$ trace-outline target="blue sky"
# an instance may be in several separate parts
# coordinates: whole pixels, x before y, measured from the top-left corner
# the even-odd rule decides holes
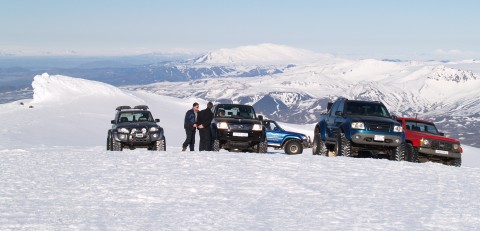
[[[453,1],[431,0],[409,1],[348,1],[344,0],[334,1],[297,0],[293,1],[271,0],[243,0],[239,1],[217,0],[190,1],[180,0],[165,1],[129,0],[73,0],[69,1],[59,0],[38,1],[34,0],[10,1],[2,0],[0,4],[0,49],[11,47],[62,50],[95,51],[99,52],[126,49],[143,49],[156,51],[178,49],[204,51],[265,43],[281,44],[325,53],[390,58],[403,57],[416,58],[437,57],[454,58],[459,57],[480,58],[480,12],[480,2],[461,0]]]

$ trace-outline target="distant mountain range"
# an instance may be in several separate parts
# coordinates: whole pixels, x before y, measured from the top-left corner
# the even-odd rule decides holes
[[[49,74],[58,74],[100,81],[125,88],[188,99],[197,98],[218,102],[229,102],[251,104],[261,113],[269,118],[291,123],[316,123],[319,114],[324,112],[328,101],[341,97],[352,99],[374,100],[383,102],[393,114],[423,118],[435,121],[440,129],[449,136],[460,139],[465,144],[480,147],[479,131],[480,109],[480,62],[473,60],[454,62],[426,61],[376,60],[372,59],[356,60],[345,59],[274,44],[259,44],[261,45],[218,50],[191,59],[159,61],[137,65],[128,64],[114,65],[96,62],[65,68],[51,68],[47,70]],[[0,76],[5,76],[7,69],[1,68]]]

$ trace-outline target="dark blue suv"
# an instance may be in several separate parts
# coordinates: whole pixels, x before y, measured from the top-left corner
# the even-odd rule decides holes
[[[263,120],[263,124],[266,129],[267,142],[269,147],[273,147],[276,149],[284,149],[286,154],[301,154],[304,148],[310,147],[310,138],[304,134],[286,131],[279,125],[275,121],[271,120]]]
[[[340,98],[334,102],[327,105],[328,111],[320,116],[320,120],[315,127],[312,151],[313,155],[329,155],[329,153],[339,156],[357,156],[364,154],[378,157],[383,156],[393,160],[401,161],[405,159],[404,145],[405,143],[405,134],[401,124],[395,120],[396,117],[390,115],[383,103],[376,101],[349,100],[344,98]]]

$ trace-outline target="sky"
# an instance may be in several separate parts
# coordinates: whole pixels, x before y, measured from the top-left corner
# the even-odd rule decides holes
[[[20,1],[0,0],[0,54],[16,50],[31,51],[44,50],[86,53],[121,53],[155,51],[173,52],[204,51],[265,43],[279,44],[306,49],[316,52],[356,56],[366,56],[388,58],[478,58],[480,54],[480,31],[474,28],[480,23],[480,15],[477,11],[480,7],[480,2],[464,0],[454,1],[435,1],[431,0],[419,1],[318,1],[300,0],[296,1],[272,0],[257,1],[253,0],[231,1],[212,0],[198,1],[175,0],[169,1],[128,0],[82,1],[63,1],[59,0],[41,1],[28,0]]]

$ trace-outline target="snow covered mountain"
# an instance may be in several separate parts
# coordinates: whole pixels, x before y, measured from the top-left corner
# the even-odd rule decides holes
[[[346,97],[352,99],[379,100],[386,104],[395,115],[414,116],[435,121],[441,130],[449,136],[460,139],[463,143],[480,147],[478,136],[480,115],[479,106],[480,63],[476,60],[466,60],[453,62],[382,60],[369,59],[352,60],[275,44],[261,44],[259,45],[217,50],[190,60],[161,62],[138,66],[118,67],[95,67],[56,69],[55,73],[95,80],[119,86],[129,85],[126,89],[143,89],[153,93],[182,99],[196,97],[215,102],[233,102],[251,104],[260,112],[273,119],[291,123],[315,123],[320,113],[324,111],[327,103],[339,97]],[[10,101],[19,96],[25,99],[29,92],[22,89],[14,94],[0,92],[0,100]]]
[[[267,154],[228,152],[181,152],[181,144],[184,138],[183,121],[184,114],[195,100],[204,108],[206,104],[202,97],[180,98],[161,95],[138,89],[130,91],[99,82],[64,76],[43,74],[34,77],[34,98],[0,105],[0,190],[0,230],[260,230],[473,230],[480,226],[479,212],[480,176],[480,149],[464,145],[463,165],[459,168],[432,163],[422,164],[375,159],[313,156],[308,148],[300,155],[291,156],[270,148]],[[142,149],[111,152],[105,150],[106,135],[117,106],[147,104],[166,131],[167,152],[159,152]],[[313,125],[281,124],[305,133],[312,132]],[[293,94],[282,99],[287,108],[297,99]],[[280,95],[272,94],[271,100],[275,101]]]
[[[448,63],[438,62],[394,61],[396,62],[370,59],[362,60],[341,59],[325,55],[315,55],[301,50],[296,52],[289,49],[267,45],[255,46],[219,50],[196,59],[192,66],[198,65],[210,69],[225,64],[231,70],[244,70],[246,61],[250,58],[261,63],[279,64],[281,59],[292,61],[299,59],[304,61],[286,66],[272,68],[273,72],[265,73],[248,78],[241,75],[235,76],[235,71],[202,78],[187,82],[164,82],[147,85],[126,87],[131,90],[143,89],[157,94],[183,98],[198,97],[209,101],[242,103],[254,105],[257,111],[271,118],[290,123],[315,123],[321,112],[325,111],[326,103],[340,97],[355,99],[382,101],[395,115],[425,118],[438,123],[440,129],[449,136],[460,139],[467,144],[480,147],[478,136],[480,112],[480,74],[480,66],[478,62],[456,62]],[[268,51],[276,49],[280,50],[269,55]],[[281,55],[284,53],[296,55]]]

